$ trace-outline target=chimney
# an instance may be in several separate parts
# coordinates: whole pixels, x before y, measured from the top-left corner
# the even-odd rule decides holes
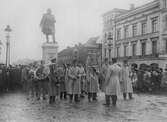
[[[135,5],[134,4],[130,4],[130,10],[131,10],[135,9]]]

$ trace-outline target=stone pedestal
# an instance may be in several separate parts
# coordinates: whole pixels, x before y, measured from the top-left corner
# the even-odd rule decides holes
[[[42,59],[46,62],[44,63],[48,63],[51,59],[56,57],[57,60],[58,48],[58,44],[56,43],[43,43],[42,47],[43,53]]]

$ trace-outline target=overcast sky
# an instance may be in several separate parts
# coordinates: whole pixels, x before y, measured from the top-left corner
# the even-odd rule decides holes
[[[42,55],[42,51],[41,46],[45,39],[44,35],[41,32],[39,25],[42,15],[46,12],[47,8],[51,8],[52,12],[55,16],[56,20],[56,39],[59,45],[59,51],[60,51],[68,46],[72,46],[79,42],[83,43],[87,41],[91,37],[100,35],[102,31],[102,19],[101,15],[111,9],[116,8],[129,9],[129,4],[134,3],[136,7],[149,2],[153,0],[0,0],[0,39],[3,43],[2,50],[2,54],[0,60],[5,60],[5,34],[4,30],[7,24],[9,24],[13,30],[11,34],[11,60],[12,62],[17,60],[26,58],[31,59],[41,59]]]

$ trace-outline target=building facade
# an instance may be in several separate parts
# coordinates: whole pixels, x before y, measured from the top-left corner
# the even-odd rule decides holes
[[[107,57],[107,58],[111,59],[111,58],[115,57],[120,61],[124,60],[125,59],[129,59],[130,63],[143,64],[141,63],[149,64],[153,63],[157,63],[161,66],[159,67],[164,67],[167,63],[167,0],[154,0],[154,1],[136,8],[132,4],[129,10],[119,9],[114,9],[110,11],[103,14],[103,30],[102,57],[103,59]]]
[[[89,57],[91,60],[91,65],[96,64],[96,66],[98,61],[98,63],[102,60],[100,60],[102,50],[101,52],[101,44],[97,43],[97,42],[99,38],[100,37],[91,37],[86,43],[82,44],[75,45],[74,47],[69,47],[65,49],[58,53],[58,63],[61,64],[71,64],[74,59],[75,61],[75,59],[81,63],[85,65],[86,63],[87,65],[87,58]]]

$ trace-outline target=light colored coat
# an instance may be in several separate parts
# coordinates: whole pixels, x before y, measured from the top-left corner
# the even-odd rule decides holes
[[[90,93],[97,93],[99,89],[98,83],[98,79],[97,75],[93,75],[93,74],[89,72],[87,82],[87,92]]]
[[[67,94],[69,91],[69,76],[68,78],[69,74],[69,69],[68,67],[65,71],[65,86]]]
[[[78,76],[79,72],[79,67],[72,67],[69,69],[68,76],[68,93],[71,94],[80,94],[81,92],[80,85],[80,81]]]
[[[125,93],[133,93],[132,82],[131,78],[130,77],[130,70],[128,66],[125,67],[124,65],[121,70],[121,76],[122,88],[122,92]]]
[[[103,64],[101,72],[102,76],[102,85],[101,83],[102,86],[101,87],[103,92],[105,92],[105,88],[106,88],[105,84],[107,72],[109,66],[105,64]]]
[[[120,81],[119,83],[120,79],[120,74],[121,68],[116,64],[112,64],[114,65],[109,66],[107,73],[105,84],[106,88],[105,89],[105,94],[108,95],[120,95]]]

